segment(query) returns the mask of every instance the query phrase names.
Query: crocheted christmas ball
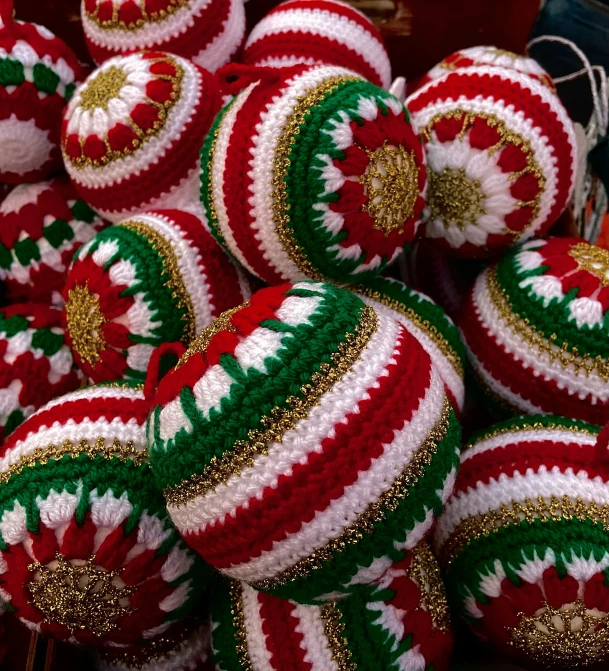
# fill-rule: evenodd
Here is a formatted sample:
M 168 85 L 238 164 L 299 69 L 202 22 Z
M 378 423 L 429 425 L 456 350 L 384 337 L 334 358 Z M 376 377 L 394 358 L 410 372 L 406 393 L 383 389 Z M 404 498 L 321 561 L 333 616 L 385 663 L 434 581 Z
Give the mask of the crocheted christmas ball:
M 434 540 L 446 573 L 447 587 L 454 611 L 468 622 L 472 630 L 498 648 L 503 654 L 539 664 L 538 668 L 579 668 L 609 659 L 609 453 L 596 447 L 598 427 L 555 416 L 530 416 L 504 422 L 475 437 L 463 454 L 456 488 L 437 527 Z
M 342 282 L 362 281 L 377 274 L 402 251 L 404 244 L 414 238 L 424 204 L 426 173 L 421 143 L 411 127 L 405 106 L 393 96 L 342 68 L 295 66 L 251 84 L 218 115 L 202 151 L 202 197 L 212 229 L 219 241 L 251 272 L 271 285 L 287 280 L 330 278 Z
M 170 515 L 187 542 L 221 573 L 281 597 L 304 603 L 318 603 L 353 591 L 355 585 L 377 580 L 402 550 L 411 548 L 424 536 L 451 490 L 455 473 L 460 429 L 440 375 L 423 348 L 394 317 L 366 306 L 358 296 L 328 283 L 301 282 L 261 290 L 246 304 L 219 317 L 195 340 L 174 371 L 161 381 L 149 420 L 148 437 L 152 465 L 159 484 L 163 488 Z
M 577 163 L 576 138 L 573 125 L 557 95 L 537 80 L 512 68 L 492 66 L 473 66 L 459 69 L 425 85 L 406 100 L 415 125 L 423 137 L 427 159 L 429 185 L 425 215 L 424 235 L 448 252 L 458 256 L 481 257 L 501 253 L 518 241 L 544 234 L 565 209 L 574 187 Z
M 167 516 L 162 496 L 151 479 L 145 440 L 145 422 L 150 406 L 141 389 L 117 383 L 75 391 L 47 404 L 24 422 L 9 437 L 0 452 L 0 594 L 27 627 L 62 640 L 100 647 L 136 643 L 162 635 L 174 622 L 184 617 L 198 601 L 209 575 L 199 558 L 185 546 Z
M 83 0 L 81 7 L 81 17 L 88 48 L 93 60 L 99 64 L 113 56 L 129 52 L 149 49 L 166 51 L 183 57 L 213 72 L 233 58 L 242 44 L 245 32 L 245 14 L 243 0 Z
M 133 645 L 126 648 L 104 648 L 98 652 L 96 662 L 96 671 L 215 671 L 210 658 L 211 646 L 209 622 L 191 616 L 186 621 L 175 624 L 163 635 L 142 645 Z
M 154 348 L 166 342 L 182 341 L 186 345 L 217 316 L 248 298 L 250 294 L 246 280 L 194 215 L 176 209 L 142 214 L 100 232 L 80 250 L 69 272 L 63 295 L 65 302 L 63 317 L 67 339 L 78 365 L 90 380 L 98 382 L 127 378 L 141 381 L 145 379 L 149 360 Z
M 421 85 L 442 77 L 448 72 L 471 66 L 489 65 L 512 69 L 536 79 L 550 90 L 555 91 L 552 78 L 535 59 L 491 46 L 478 46 L 457 51 L 443 59 L 440 63 L 430 70 L 422 80 Z
M 67 178 L 61 177 L 50 181 L 16 186 L 0 205 L 0 278 L 4 283 L 10 299 L 14 301 L 27 300 L 57 302 L 58 294 L 63 289 L 69 266 L 77 249 L 92 238 L 104 225 L 103 220 L 81 199 Z
M 94 72 L 76 92 L 65 112 L 62 134 L 62 147 L 66 169 L 84 200 L 114 223 L 130 215 L 156 208 L 200 208 L 198 192 L 198 158 L 201 145 L 221 104 L 219 87 L 213 75 L 185 59 L 168 53 L 149 51 L 110 59 Z
M 13 0 L 1 0 L 0 5 L 0 146 L 0 181 L 15 184 L 38 181 L 60 170 L 62 166 L 60 147 L 60 133 L 62 112 L 77 83 L 84 80 L 86 73 L 69 47 L 45 28 L 36 24 L 13 21 Z
M 64 332 L 61 326 L 61 314 L 59 310 L 42 304 L 15 304 L 0 311 L 0 444 L 23 420 L 52 399 L 74 390 L 80 386 L 82 377 L 73 366 L 73 357 L 65 341 Z
M 319 671 L 333 671 L 337 669 L 421 671 L 432 668 L 436 671 L 447 671 L 453 639 L 447 603 L 439 567 L 427 543 L 423 541 L 402 560 L 396 563 L 387 571 L 380 584 L 367 588 L 362 588 L 350 597 L 323 605 L 299 605 L 255 590 L 245 583 L 236 581 L 221 584 L 212 600 L 212 621 L 214 660 L 219 669 L 262 671 L 266 669 L 275 671 L 315 669 Z
M 510 251 L 500 262 L 484 271 L 478 278 L 462 310 L 459 324 L 475 376 L 485 393 L 486 401 L 500 413 L 522 414 L 555 413 L 603 425 L 609 418 L 609 351 L 607 344 L 609 329 L 609 252 L 580 239 L 551 238 L 546 240 L 532 240 Z
M 334 0 L 289 0 L 275 7 L 254 27 L 247 40 L 242 59 L 244 63 L 259 66 L 284 67 L 298 64 L 335 65 L 347 68 L 361 75 L 374 84 L 388 89 L 391 84 L 391 64 L 381 35 L 370 19 L 347 3 Z
M 465 349 L 457 328 L 454 323 L 441 307 L 436 304 L 427 296 L 394 279 L 380 277 L 370 281 L 366 286 L 358 286 L 353 289 L 364 297 L 364 301 L 378 311 L 386 310 L 404 326 L 419 342 L 427 352 L 440 374 L 446 386 L 448 396 L 457 413 L 462 411 L 465 394 L 464 383 Z

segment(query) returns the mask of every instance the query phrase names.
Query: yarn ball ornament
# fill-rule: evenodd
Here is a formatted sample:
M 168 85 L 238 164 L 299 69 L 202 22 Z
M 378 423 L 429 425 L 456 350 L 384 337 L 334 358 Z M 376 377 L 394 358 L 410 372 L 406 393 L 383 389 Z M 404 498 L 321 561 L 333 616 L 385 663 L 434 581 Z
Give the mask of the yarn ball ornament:
M 76 363 L 93 383 L 124 378 L 144 382 L 152 351 L 161 344 L 180 341 L 186 345 L 217 316 L 247 299 L 250 294 L 248 282 L 205 229 L 200 219 L 188 213 L 175 210 L 163 210 L 139 215 L 102 231 L 80 250 L 70 270 L 63 294 L 65 302 L 63 317 L 67 341 L 73 352 Z
M 215 671 L 210 658 L 211 644 L 209 622 L 191 616 L 187 620 L 175 624 L 163 635 L 143 645 L 133 645 L 126 648 L 105 648 L 97 652 L 96 671 Z
M 150 473 L 145 437 L 145 423 L 150 404 L 139 387 L 117 383 L 75 391 L 47 404 L 26 420 L 9 437 L 0 452 L 0 594 L 19 619 L 31 629 L 67 642 L 98 647 L 135 644 L 164 634 L 173 623 L 185 617 L 199 601 L 210 574 L 197 556 L 184 545 L 167 515 L 162 496 L 155 487 Z
M 78 248 L 92 238 L 106 223 L 82 200 L 67 178 L 61 177 L 50 181 L 15 186 L 0 205 L 0 279 L 4 282 L 9 300 L 22 301 L 58 302 L 59 294 L 63 289 L 69 266 Z
M 345 2 L 333 0 L 289 0 L 280 4 L 272 10 L 254 27 L 247 40 L 242 59 L 245 64 L 270 67 L 284 67 L 299 64 L 340 66 L 356 72 L 372 83 L 387 89 L 391 86 L 391 64 L 381 34 L 369 18 Z
M 0 155 L 0 182 L 16 184 L 40 181 L 61 170 L 60 132 L 63 109 L 71 97 L 77 84 L 86 78 L 86 72 L 70 48 L 43 26 L 13 20 L 13 0 L 0 0 L 0 144 L 2 148 Z
M 434 542 L 445 573 L 448 595 L 455 615 L 465 620 L 473 631 L 505 655 L 541 669 L 559 668 L 572 669 L 609 661 L 609 532 L 606 524 L 609 511 L 609 450 L 600 450 L 596 444 L 599 427 L 556 416 L 537 415 L 508 420 L 476 436 L 464 451 L 456 487 L 436 528 Z
M 454 323 L 441 307 L 436 304 L 427 296 L 394 279 L 380 277 L 371 281 L 365 286 L 357 286 L 353 289 L 363 297 L 364 301 L 378 311 L 386 310 L 405 327 L 408 332 L 415 337 L 427 352 L 440 374 L 446 386 L 448 396 L 457 413 L 461 413 L 465 397 L 464 372 L 466 357 L 465 349 L 458 330 Z
M 459 50 L 448 56 L 430 70 L 421 81 L 421 85 L 440 78 L 450 72 L 466 67 L 488 65 L 511 69 L 536 79 L 548 89 L 555 92 L 555 88 L 552 78 L 536 60 L 528 56 L 521 55 L 492 46 L 477 46 Z
M 93 208 L 114 223 L 142 211 L 167 208 L 200 209 L 198 193 L 198 157 L 203 141 L 223 100 L 217 79 L 207 71 L 181 57 L 163 52 L 146 51 L 109 59 L 93 72 L 76 92 L 65 111 L 62 132 L 62 149 L 66 169 L 83 199 Z
M 578 152 L 573 124 L 557 95 L 537 80 L 514 69 L 495 66 L 473 66 L 459 69 L 429 83 L 410 96 L 406 102 L 414 124 L 422 135 L 426 152 L 429 184 L 423 234 L 447 252 L 457 256 L 486 257 L 501 253 L 519 241 L 544 235 L 565 209 L 575 185 Z
M 341 282 L 358 282 L 380 273 L 415 235 L 423 208 L 426 183 L 425 161 L 420 140 L 411 127 L 407 110 L 395 97 L 342 68 L 296 66 L 272 75 L 267 74 L 241 92 L 218 116 L 202 150 L 202 198 L 213 233 L 241 264 L 268 284 L 311 279 L 329 278 Z
M 358 590 L 351 597 L 322 605 L 299 605 L 255 590 L 245 583 L 227 581 L 219 587 L 212 601 L 212 635 L 215 664 L 221 669 L 263 671 L 303 671 L 313 668 L 317 671 L 333 671 L 340 669 L 414 671 L 447 671 L 453 642 L 448 606 L 438 564 L 427 543 L 423 541 L 402 560 L 392 565 L 379 584 Z
M 61 310 L 41 304 L 13 304 L 0 310 L 0 446 L 11 432 L 36 410 L 55 398 L 75 390 L 81 385 L 82 377 L 74 367 L 72 354 L 65 341 L 64 332 L 61 326 Z
M 246 581 L 255 588 L 302 603 L 318 603 L 351 593 L 359 585 L 373 582 L 427 533 L 453 487 L 458 457 L 460 429 L 437 368 L 415 338 L 391 314 L 375 312 L 356 295 L 330 284 L 302 282 L 259 290 L 247 304 L 224 314 L 199 335 L 174 370 L 160 382 L 148 423 L 148 440 L 152 467 L 165 496 L 169 513 L 183 537 L 209 564 L 231 578 Z
M 609 331 L 609 251 L 576 238 L 551 238 L 544 240 L 532 240 L 512 250 L 500 261 L 479 276 L 462 310 L 459 325 L 478 386 L 484 391 L 484 401 L 500 415 L 548 413 L 568 416 L 601 425 L 609 421 L 609 350 L 607 346 Z

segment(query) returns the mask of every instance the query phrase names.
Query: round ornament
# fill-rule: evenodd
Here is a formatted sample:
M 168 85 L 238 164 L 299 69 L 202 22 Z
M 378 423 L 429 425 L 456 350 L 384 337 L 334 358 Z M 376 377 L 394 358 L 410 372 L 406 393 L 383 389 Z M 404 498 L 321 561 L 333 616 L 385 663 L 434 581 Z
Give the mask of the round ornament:
M 230 61 L 241 47 L 245 32 L 245 14 L 243 0 L 82 0 L 81 9 L 82 22 L 89 51 L 94 61 L 99 64 L 111 57 L 129 52 L 152 49 L 161 50 L 181 56 L 212 72 Z
M 414 238 L 424 204 L 426 173 L 421 143 L 411 127 L 407 110 L 395 97 L 342 68 L 295 66 L 264 77 L 243 90 L 216 118 L 202 151 L 202 199 L 215 237 L 252 273 L 270 284 L 309 278 L 328 278 L 341 282 L 358 282 L 375 275 L 402 252 L 405 243 Z
M 13 0 L 0 0 L 0 146 L 0 182 L 15 184 L 39 181 L 61 170 L 60 134 L 62 113 L 77 84 L 85 79 L 86 71 L 79 63 L 76 56 L 66 44 L 42 26 L 13 20 Z
M 405 327 L 408 332 L 415 337 L 427 352 L 440 374 L 446 386 L 448 396 L 457 413 L 461 413 L 465 397 L 464 380 L 464 369 L 466 357 L 465 349 L 457 328 L 454 323 L 441 307 L 436 304 L 427 296 L 394 279 L 379 277 L 362 286 L 357 286 L 353 289 L 363 297 L 365 302 L 372 306 L 376 311 L 386 310 Z
M 59 310 L 42 304 L 15 304 L 0 311 L 0 446 L 14 429 L 36 410 L 53 399 L 78 388 L 83 378 L 74 367 L 72 354 L 65 341 L 64 331 L 61 327 L 61 314 Z
M 174 371 L 161 380 L 148 423 L 148 438 L 152 465 L 159 485 L 163 488 L 170 515 L 186 541 L 212 565 L 226 575 L 278 596 L 303 603 L 318 603 L 351 593 L 359 583 L 370 583 L 380 577 L 404 549 L 410 549 L 426 534 L 452 488 L 458 457 L 460 429 L 440 375 L 423 348 L 391 314 L 375 312 L 356 295 L 330 284 L 303 282 L 259 290 L 246 305 L 221 315 L 195 340 Z
M 272 10 L 254 27 L 247 40 L 242 59 L 244 63 L 257 66 L 284 67 L 299 64 L 340 66 L 356 72 L 371 82 L 386 89 L 391 85 L 391 63 L 380 33 L 369 18 L 345 2 L 333 0 L 289 0 L 280 4 Z
M 609 418 L 609 352 L 607 345 L 609 330 L 609 252 L 580 239 L 550 238 L 546 240 L 532 240 L 510 251 L 501 261 L 485 270 L 478 278 L 462 310 L 459 324 L 474 374 L 489 405 L 499 414 L 519 414 L 554 413 L 604 425 Z
M 541 669 L 562 668 L 570 670 L 609 661 L 609 451 L 597 448 L 598 427 L 562 417 L 545 415 L 523 417 L 506 421 L 474 437 L 464 452 L 455 490 L 436 528 L 434 541 L 446 577 L 448 594 L 455 613 L 465 620 L 473 631 L 505 655 Z
M 450 72 L 466 67 L 487 65 L 516 70 L 516 71 L 529 76 L 538 81 L 551 91 L 555 92 L 554 84 L 551 77 L 535 59 L 491 46 L 478 46 L 459 50 L 448 56 L 428 72 L 421 82 L 421 85 L 426 84 L 430 81 L 438 79 Z
M 67 341 L 73 351 L 76 363 L 91 381 L 100 382 L 125 378 L 144 381 L 153 349 L 164 343 L 181 341 L 186 345 L 217 316 L 248 298 L 250 293 L 247 281 L 205 229 L 200 219 L 188 213 L 175 210 L 163 210 L 139 215 L 102 231 L 80 250 L 70 270 L 63 294 L 65 304 L 63 315 Z
M 9 299 L 13 301 L 35 301 L 60 303 L 59 294 L 63 289 L 69 266 L 78 248 L 89 240 L 104 226 L 104 222 L 79 196 L 67 178 L 63 177 L 49 181 L 16 186 L 0 204 L 0 279 L 4 282 Z
M 235 581 L 219 585 L 212 602 L 212 623 L 214 660 L 218 668 L 236 671 L 286 671 L 307 671 L 315 659 L 315 671 L 334 671 L 338 669 L 414 671 L 447 671 L 453 642 L 448 606 L 438 564 L 427 543 L 424 541 L 388 570 L 379 584 L 360 589 L 349 598 L 328 603 L 322 606 L 296 604 L 255 590 L 246 583 Z
M 128 216 L 145 210 L 163 208 L 200 209 L 198 193 L 198 158 L 201 145 L 221 104 L 221 94 L 215 76 L 183 58 L 163 52 L 147 51 L 110 59 L 92 73 L 76 92 L 65 111 L 62 134 L 62 148 L 66 169 L 83 199 L 104 216 L 115 223 Z
M 429 182 L 425 215 L 424 235 L 453 256 L 486 257 L 503 252 L 517 242 L 544 234 L 565 209 L 574 188 L 577 164 L 577 147 L 574 127 L 557 95 L 537 80 L 510 68 L 494 66 L 473 66 L 458 69 L 428 83 L 408 98 L 406 102 L 414 123 L 423 138 L 427 160 Z
M 183 543 L 169 519 L 162 498 L 151 477 L 145 440 L 145 423 L 150 405 L 140 388 L 116 383 L 75 391 L 44 406 L 14 431 L 0 451 L 0 594 L 21 621 L 34 631 L 76 644 L 117 647 L 162 636 L 175 621 L 182 619 L 199 600 L 209 575 L 201 561 Z

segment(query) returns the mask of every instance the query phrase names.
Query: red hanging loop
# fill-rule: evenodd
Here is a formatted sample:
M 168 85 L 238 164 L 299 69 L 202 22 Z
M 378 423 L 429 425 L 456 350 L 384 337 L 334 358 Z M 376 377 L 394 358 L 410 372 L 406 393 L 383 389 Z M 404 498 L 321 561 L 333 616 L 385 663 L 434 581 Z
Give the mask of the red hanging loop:
M 220 82 L 221 87 L 224 92 L 231 95 L 236 95 L 254 82 L 259 81 L 270 83 L 279 79 L 281 75 L 282 69 L 266 67 L 259 67 L 234 63 L 229 63 L 218 70 L 216 74 Z
M 161 361 L 164 356 L 171 355 L 175 355 L 179 360 L 186 350 L 185 346 L 180 342 L 175 342 L 171 343 L 165 343 L 161 345 L 153 351 L 148 367 L 144 388 L 144 396 L 147 400 L 151 400 L 155 394 L 159 384 L 160 380 Z
M 13 24 L 14 20 L 14 9 L 13 0 L 0 0 L 0 20 L 2 25 L 0 27 L 9 27 Z

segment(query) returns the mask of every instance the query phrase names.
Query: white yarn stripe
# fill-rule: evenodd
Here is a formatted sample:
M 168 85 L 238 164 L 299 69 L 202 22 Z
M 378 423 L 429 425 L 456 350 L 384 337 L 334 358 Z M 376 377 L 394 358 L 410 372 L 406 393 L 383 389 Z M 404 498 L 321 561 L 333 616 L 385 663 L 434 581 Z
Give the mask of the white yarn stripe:
M 490 297 L 488 287 L 488 269 L 477 278 L 472 295 L 472 301 L 478 317 L 478 328 L 482 328 L 489 333 L 489 337 L 493 339 L 526 368 L 532 370 L 536 376 L 542 376 L 543 379 L 555 381 L 558 387 L 572 395 L 576 395 L 583 400 L 589 394 L 604 402 L 609 400 L 609 385 L 594 369 L 589 373 L 581 370 L 575 373 L 573 364 L 565 368 L 557 361 L 551 361 L 547 350 L 541 351 L 524 338 L 506 326 L 504 318 L 494 305 Z M 562 351 L 558 346 L 548 341 L 548 347 L 558 354 Z M 582 357 L 572 357 L 578 363 L 583 361 Z M 585 363 L 593 363 L 588 356 Z
M 6 472 L 23 457 L 30 455 L 39 447 L 43 449 L 52 444 L 59 446 L 66 440 L 71 440 L 75 445 L 85 438 L 93 443 L 98 437 L 104 438 L 106 445 L 111 445 L 114 437 L 124 444 L 128 441 L 132 441 L 138 452 L 146 452 L 145 432 L 144 427 L 133 418 L 126 421 L 116 418 L 110 421 L 104 418 L 96 421 L 84 420 L 77 423 L 71 418 L 65 424 L 61 424 L 57 421 L 50 427 L 42 427 L 34 433 L 30 433 L 24 440 L 18 441 L 9 449 L 4 452 L 4 456 L 0 460 L 0 473 Z
M 281 671 L 272 667 L 271 660 L 271 656 L 266 644 L 266 636 L 262 629 L 261 604 L 258 598 L 259 592 L 255 590 L 244 582 L 241 586 L 241 594 L 248 654 L 253 666 L 256 671 Z
M 388 375 L 387 367 L 394 362 L 399 346 L 398 338 L 400 326 L 398 322 L 381 313 L 378 327 L 360 358 L 343 378 L 312 407 L 307 418 L 300 420 L 293 429 L 285 433 L 281 442 L 269 444 L 267 455 L 258 455 L 253 465 L 242 470 L 238 476 L 232 476 L 227 482 L 179 507 L 167 506 L 174 522 L 182 532 L 202 531 L 209 525 L 235 514 L 238 508 L 246 505 L 249 500 L 262 497 L 266 487 L 276 487 L 280 475 L 289 475 L 294 465 L 307 462 L 309 455 L 321 452 L 324 439 L 334 434 L 334 427 L 347 421 L 348 415 L 356 411 L 360 402 L 370 398 L 369 391 Z
M 311 665 L 310 671 L 340 671 L 337 661 L 333 658 L 333 652 L 328 643 L 324 628 L 324 622 L 321 616 L 321 607 L 297 604 L 291 615 L 299 620 L 294 630 L 301 634 L 303 638 L 301 645 L 305 652 L 303 659 L 307 663 Z
M 597 561 L 592 554 L 586 558 L 579 557 L 572 553 L 570 557 L 565 556 L 566 569 L 568 574 L 579 581 L 588 581 L 596 574 L 604 572 L 609 566 L 609 551 L 605 553 L 601 560 Z
M 302 8 L 294 8 L 276 12 L 267 16 L 254 27 L 248 38 L 246 49 L 265 37 L 293 31 L 308 34 L 338 43 L 338 51 L 341 46 L 352 50 L 373 69 L 381 81 L 383 88 L 388 88 L 391 83 L 391 68 L 387 53 L 382 43 L 376 38 L 372 32 L 365 29 L 359 24 L 346 17 L 326 10 L 317 9 L 313 11 Z
M 248 174 L 248 202 L 252 207 L 251 213 L 253 220 L 251 226 L 263 256 L 285 280 L 306 277 L 290 257 L 278 236 L 273 219 L 274 215 L 273 207 L 274 203 L 272 185 L 274 173 L 274 162 L 268 158 L 275 155 L 279 140 L 299 98 L 315 88 L 331 77 L 353 75 L 346 69 L 333 67 L 320 67 L 291 78 L 267 106 L 261 116 L 254 135 Z
M 536 473 L 530 469 L 523 475 L 517 471 L 510 477 L 501 474 L 498 481 L 493 479 L 487 484 L 478 482 L 475 488 L 470 488 L 467 492 L 455 494 L 438 523 L 435 538 L 436 544 L 442 547 L 461 522 L 469 517 L 487 513 L 492 510 L 498 510 L 502 504 L 510 508 L 514 501 L 522 502 L 528 497 L 535 502 L 540 495 L 548 502 L 552 496 L 560 498 L 566 494 L 573 500 L 579 497 L 585 503 L 609 504 L 609 487 L 600 477 L 590 478 L 585 471 L 579 471 L 575 474 L 571 468 L 563 472 L 556 466 L 549 470 L 542 465 Z
M 520 430 L 516 428 L 512 431 L 508 432 L 479 441 L 472 447 L 463 452 L 461 463 L 479 455 L 507 445 L 541 441 L 562 444 L 589 446 L 595 446 L 598 436 L 585 433 L 576 429 L 544 429 Z
M 340 537 L 344 528 L 354 523 L 367 507 L 389 489 L 424 441 L 431 430 L 440 419 L 443 408 L 444 386 L 437 370 L 432 366 L 430 386 L 410 422 L 405 423 L 402 429 L 394 433 L 394 442 L 384 445 L 384 453 L 372 462 L 367 471 L 360 473 L 358 479 L 347 487 L 340 498 L 331 502 L 322 512 L 318 511 L 312 521 L 302 524 L 300 529 L 283 540 L 274 543 L 273 548 L 246 562 L 232 566 L 224 571 L 228 575 L 244 580 L 253 581 L 274 577 L 317 549 L 326 545 L 331 539 Z
M 229 0 L 229 15 L 217 36 L 191 60 L 213 73 L 220 67 L 229 62 L 243 41 L 246 24 L 245 10 L 243 0 Z
M 101 385 L 99 386 L 88 387 L 74 391 L 67 395 L 54 399 L 38 410 L 35 414 L 36 415 L 58 406 L 78 400 L 91 400 L 100 398 L 109 399 L 125 399 L 131 401 L 144 399 L 143 389 L 138 389 L 130 387 L 114 387 Z
M 312 58 L 284 55 L 285 56 L 271 57 L 271 56 L 257 60 L 254 64 L 260 67 L 273 67 L 277 68 L 282 67 L 288 67 L 299 64 L 314 65 L 324 65 L 324 61 Z

